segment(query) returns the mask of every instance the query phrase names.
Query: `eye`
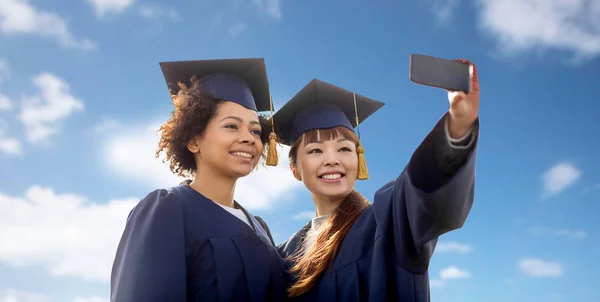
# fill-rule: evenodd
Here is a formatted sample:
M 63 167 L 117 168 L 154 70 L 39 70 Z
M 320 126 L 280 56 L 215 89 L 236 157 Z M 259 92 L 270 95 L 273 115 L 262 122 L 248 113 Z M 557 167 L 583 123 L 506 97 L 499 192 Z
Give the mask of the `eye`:
M 256 130 L 252 130 L 252 133 L 258 136 L 260 136 L 262 133 L 263 132 L 259 129 L 254 129 Z
M 233 124 L 229 124 L 225 126 L 225 128 L 237 130 L 238 129 L 237 125 Z
M 318 153 L 322 153 L 323 152 L 319 149 L 312 149 L 310 150 L 309 150 L 308 154 Z
M 338 151 L 347 152 L 352 152 L 352 149 L 347 147 L 343 147 Z

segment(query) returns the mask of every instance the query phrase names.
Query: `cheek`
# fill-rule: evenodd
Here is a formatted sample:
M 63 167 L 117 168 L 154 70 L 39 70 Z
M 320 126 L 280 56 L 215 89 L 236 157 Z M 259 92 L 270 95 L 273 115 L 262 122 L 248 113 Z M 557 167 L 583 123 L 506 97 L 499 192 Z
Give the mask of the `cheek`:
M 311 176 L 311 175 L 315 175 L 317 172 L 316 173 L 316 168 L 315 161 L 308 158 L 304 156 L 299 155 L 297 159 L 297 167 L 298 175 L 302 177 L 303 181 L 305 180 L 309 180 L 310 182 Z
M 358 156 L 353 154 L 348 156 L 344 159 L 344 165 L 346 169 L 347 174 L 353 174 L 353 175 L 357 174 L 358 170 Z

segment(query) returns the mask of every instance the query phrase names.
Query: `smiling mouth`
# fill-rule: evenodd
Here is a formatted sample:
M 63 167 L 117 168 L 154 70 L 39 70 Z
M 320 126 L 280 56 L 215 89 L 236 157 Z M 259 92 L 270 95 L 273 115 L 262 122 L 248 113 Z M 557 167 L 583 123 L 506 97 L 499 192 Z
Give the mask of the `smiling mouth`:
M 249 160 L 253 158 L 254 156 L 251 154 L 246 152 L 242 152 L 238 151 L 239 152 L 230 152 L 230 154 L 236 157 L 244 159 L 248 159 Z
M 324 174 L 318 177 L 321 179 L 332 181 L 338 180 L 344 177 L 346 175 L 342 173 L 330 173 L 328 174 Z

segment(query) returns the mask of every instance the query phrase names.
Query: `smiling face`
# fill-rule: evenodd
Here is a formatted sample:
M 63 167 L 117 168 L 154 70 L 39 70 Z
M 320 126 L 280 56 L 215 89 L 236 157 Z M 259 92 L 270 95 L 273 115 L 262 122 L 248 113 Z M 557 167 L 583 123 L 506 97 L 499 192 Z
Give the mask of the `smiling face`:
M 302 181 L 315 197 L 322 200 L 327 200 L 338 202 L 351 193 L 357 180 L 358 164 L 358 156 L 356 150 L 358 140 L 353 131 L 345 127 L 336 127 L 336 128 L 312 130 L 304 134 L 294 143 L 290 152 L 290 166 L 295 177 Z
M 198 173 L 209 171 L 236 179 L 248 175 L 256 166 L 263 151 L 263 145 L 261 141 L 261 126 L 256 112 L 233 102 L 226 101 L 219 104 L 215 116 L 211 119 L 202 135 L 191 140 L 188 144 L 189 151 L 193 153 L 197 164 Z

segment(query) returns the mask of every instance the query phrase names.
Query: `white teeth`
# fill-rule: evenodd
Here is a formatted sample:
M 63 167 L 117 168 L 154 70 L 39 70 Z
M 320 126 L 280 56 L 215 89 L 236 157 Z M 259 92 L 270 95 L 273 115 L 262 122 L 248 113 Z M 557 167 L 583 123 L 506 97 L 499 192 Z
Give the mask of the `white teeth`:
M 235 156 L 246 158 L 252 158 L 252 155 L 248 153 L 242 152 L 232 152 L 231 154 Z
M 338 173 L 336 174 L 326 174 L 321 177 L 323 178 L 333 180 L 341 178 L 342 176 L 342 175 Z

